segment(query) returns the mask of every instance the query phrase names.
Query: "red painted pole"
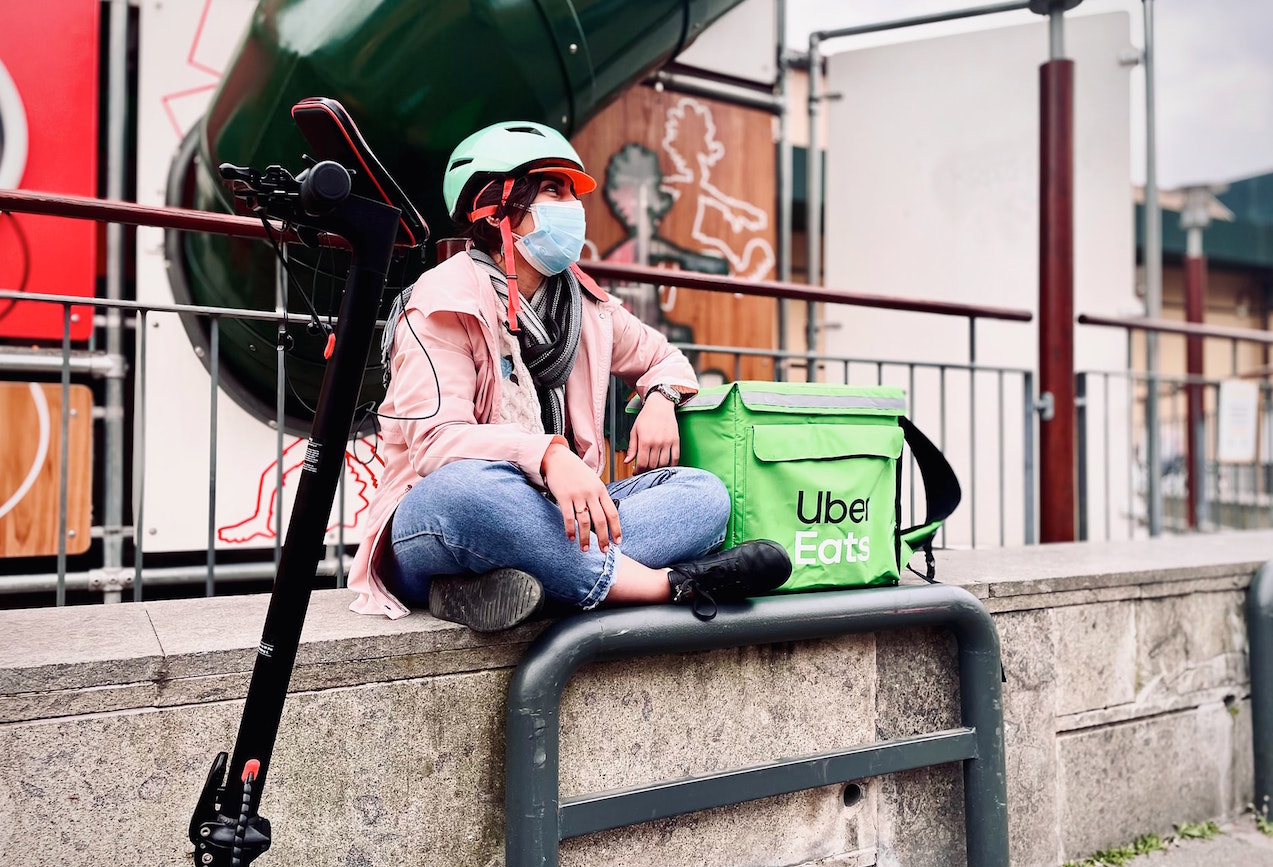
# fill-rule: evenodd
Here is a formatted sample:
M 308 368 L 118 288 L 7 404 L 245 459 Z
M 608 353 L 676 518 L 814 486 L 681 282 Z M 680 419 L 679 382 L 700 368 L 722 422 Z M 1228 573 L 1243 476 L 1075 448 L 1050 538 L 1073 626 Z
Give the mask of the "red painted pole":
M 1075 541 L 1076 518 L 1075 384 L 1073 352 L 1073 60 L 1054 58 L 1040 67 L 1041 134 L 1040 139 L 1040 204 L 1039 371 L 1041 395 L 1051 396 L 1051 413 L 1040 417 L 1040 539 L 1043 543 Z
M 1186 386 L 1187 412 L 1187 465 L 1186 469 L 1188 522 L 1190 529 L 1198 526 L 1197 506 L 1203 482 L 1199 469 L 1204 450 L 1202 439 L 1203 401 L 1203 387 L 1199 382 L 1190 381 Z M 1185 291 L 1185 317 L 1187 322 L 1202 324 L 1204 317 L 1204 302 L 1206 291 L 1206 261 L 1203 255 L 1186 255 L 1184 261 Z M 1191 379 L 1203 376 L 1203 342 L 1200 336 L 1186 337 L 1186 372 Z

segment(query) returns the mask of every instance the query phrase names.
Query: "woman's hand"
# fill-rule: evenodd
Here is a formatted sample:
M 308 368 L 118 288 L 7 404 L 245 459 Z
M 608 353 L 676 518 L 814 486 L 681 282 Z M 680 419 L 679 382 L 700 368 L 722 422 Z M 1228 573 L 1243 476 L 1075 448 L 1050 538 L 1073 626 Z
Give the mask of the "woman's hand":
M 677 465 L 679 461 L 679 432 L 675 415 L 675 405 L 658 391 L 650 390 L 646 394 L 643 406 L 632 429 L 625 463 L 635 462 L 636 472 Z
M 561 509 L 567 538 L 578 541 L 581 551 L 588 551 L 590 543 L 590 531 L 596 533 L 601 552 L 607 552 L 611 541 L 621 543 L 621 530 L 618 512 L 605 486 L 595 472 L 567 447 L 556 441 L 545 452 L 541 466 L 545 482 Z

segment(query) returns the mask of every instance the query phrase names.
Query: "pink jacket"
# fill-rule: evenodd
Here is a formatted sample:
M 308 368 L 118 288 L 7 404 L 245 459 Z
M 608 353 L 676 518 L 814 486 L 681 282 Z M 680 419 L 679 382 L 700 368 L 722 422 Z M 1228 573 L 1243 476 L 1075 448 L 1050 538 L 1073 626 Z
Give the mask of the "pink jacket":
M 417 282 L 395 332 L 392 377 L 379 413 L 411 420 L 383 418 L 379 454 L 385 465 L 368 508 L 365 533 L 351 569 L 348 586 L 358 594 L 350 608 L 359 613 L 403 617 L 409 610 L 384 587 L 377 570 L 384 528 L 400 501 L 417 481 L 446 464 L 460 459 L 507 460 L 517 465 L 533 485 L 542 486 L 541 461 L 554 436 L 529 434 L 498 419 L 502 384 L 498 333 L 506 315 L 487 275 L 467 255 L 459 254 L 425 273 Z M 649 385 L 668 384 L 696 393 L 697 381 L 690 363 L 658 332 L 644 324 L 576 268 L 585 292 L 579 354 L 566 386 L 566 408 L 575 451 L 600 475 L 605 461 L 603 418 L 609 373 L 632 383 L 643 398 Z

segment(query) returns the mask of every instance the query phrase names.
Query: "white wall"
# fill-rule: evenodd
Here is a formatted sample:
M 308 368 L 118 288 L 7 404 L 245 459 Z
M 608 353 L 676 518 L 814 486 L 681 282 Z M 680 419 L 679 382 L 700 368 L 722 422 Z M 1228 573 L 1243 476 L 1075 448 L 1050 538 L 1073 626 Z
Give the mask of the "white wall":
M 828 59 L 828 126 L 825 285 L 905 297 L 1027 309 L 1037 314 L 1030 324 L 983 322 L 976 327 L 976 355 L 978 364 L 1037 369 L 1039 150 L 1039 66 L 1048 60 L 1048 24 L 1039 23 L 836 54 Z M 1129 45 L 1129 17 L 1118 13 L 1066 20 L 1065 53 L 1075 61 L 1074 312 L 1124 314 L 1135 312 L 1133 211 L 1131 206 L 1129 69 L 1118 58 Z M 1020 376 L 1006 376 L 1001 426 L 997 373 L 979 373 L 971 386 L 966 372 L 947 371 L 943 420 L 938 372 L 917 372 L 913 417 L 937 440 L 944 420 L 946 451 L 965 486 L 965 503 L 949 523 L 948 544 L 998 544 L 1001 507 L 1007 544 L 1024 541 L 1023 386 Z M 841 307 L 828 310 L 827 352 L 861 357 L 968 363 L 970 335 L 966 319 Z M 1112 529 L 1116 538 L 1127 533 L 1125 390 L 1114 387 L 1110 414 Z M 1116 332 L 1079 327 L 1075 341 L 1075 366 L 1079 371 L 1124 369 L 1126 346 Z M 1091 534 L 1105 535 L 1105 457 L 1092 453 Z M 1103 398 L 1098 395 L 1090 431 L 1104 448 Z M 885 379 L 907 386 L 906 369 L 889 367 Z M 874 376 L 874 368 L 854 369 L 855 381 Z M 1005 467 L 1000 496 L 1000 459 Z
M 776 80 L 778 73 L 776 62 L 777 26 L 775 0 L 744 0 L 708 27 L 689 47 L 676 57 L 676 62 L 765 84 L 769 84 Z

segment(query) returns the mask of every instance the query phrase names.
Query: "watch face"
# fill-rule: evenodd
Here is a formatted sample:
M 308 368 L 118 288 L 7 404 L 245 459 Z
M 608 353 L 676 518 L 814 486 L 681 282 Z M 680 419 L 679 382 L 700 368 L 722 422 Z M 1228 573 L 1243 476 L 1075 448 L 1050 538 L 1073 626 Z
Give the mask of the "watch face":
M 27 122 L 24 107 L 17 89 L 4 64 L 0 61 L 0 189 L 16 189 L 24 172 L 27 155 Z

